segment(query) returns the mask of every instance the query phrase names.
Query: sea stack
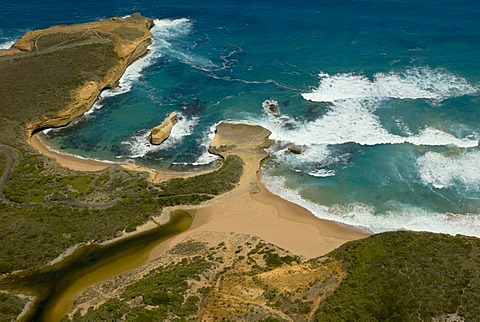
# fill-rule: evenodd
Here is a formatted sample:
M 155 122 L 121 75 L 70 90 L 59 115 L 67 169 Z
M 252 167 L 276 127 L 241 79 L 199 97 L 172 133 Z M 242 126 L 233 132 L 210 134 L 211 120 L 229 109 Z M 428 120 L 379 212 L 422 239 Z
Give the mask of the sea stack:
M 176 111 L 169 114 L 169 115 L 161 124 L 153 128 L 149 136 L 149 140 L 151 144 L 158 145 L 165 141 L 170 135 L 171 132 L 173 127 L 177 122 L 178 120 Z

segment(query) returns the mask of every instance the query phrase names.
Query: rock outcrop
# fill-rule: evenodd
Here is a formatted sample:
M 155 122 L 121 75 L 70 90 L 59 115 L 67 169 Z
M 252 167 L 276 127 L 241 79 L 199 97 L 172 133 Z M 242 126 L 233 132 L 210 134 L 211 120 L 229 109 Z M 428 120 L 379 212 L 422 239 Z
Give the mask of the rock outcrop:
M 304 150 L 304 148 L 299 146 L 293 145 L 291 145 L 287 147 L 288 151 L 294 154 L 301 154 Z
M 165 141 L 168 137 L 169 137 L 174 125 L 177 123 L 178 119 L 176 111 L 169 114 L 169 115 L 161 124 L 153 128 L 149 136 L 149 141 L 151 144 L 158 145 Z
M 275 116 L 279 116 L 280 114 L 279 105 L 277 101 L 273 100 L 265 100 L 262 104 L 263 109 L 268 113 L 272 114 Z

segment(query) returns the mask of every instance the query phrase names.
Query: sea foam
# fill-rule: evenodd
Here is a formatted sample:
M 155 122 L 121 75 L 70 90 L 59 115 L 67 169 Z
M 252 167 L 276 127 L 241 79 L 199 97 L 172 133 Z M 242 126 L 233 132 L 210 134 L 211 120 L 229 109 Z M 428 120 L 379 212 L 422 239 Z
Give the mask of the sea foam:
M 202 153 L 193 164 L 194 165 L 204 165 L 209 164 L 218 160 L 220 158 L 219 157 L 211 153 L 210 153 L 208 149 L 215 135 L 215 131 L 218 124 L 219 123 L 212 125 L 209 129 L 209 131 L 205 134 L 201 140 L 200 144 L 201 150 L 202 148 Z
M 156 26 L 151 30 L 155 41 L 154 48 L 166 56 L 176 59 L 194 68 L 205 69 L 216 67 L 216 65 L 209 59 L 192 53 L 181 46 L 174 45 L 174 41 L 179 39 L 191 33 L 193 29 L 193 24 L 191 20 L 186 18 L 182 18 L 178 19 L 163 19 L 154 21 Z
M 182 18 L 180 19 L 154 19 L 154 26 L 151 30 L 152 36 L 152 44 L 148 47 L 149 51 L 148 54 L 138 59 L 130 65 L 128 67 L 120 79 L 117 87 L 103 91 L 100 95 L 99 98 L 89 111 L 86 112 L 87 115 L 92 113 L 102 107 L 102 98 L 120 95 L 130 91 L 134 83 L 138 81 L 142 76 L 142 72 L 148 67 L 154 64 L 158 59 L 164 55 L 163 49 L 170 46 L 169 40 L 184 36 L 191 32 L 192 24 L 189 19 Z
M 447 157 L 440 153 L 432 152 L 428 152 L 417 159 L 417 167 L 419 175 L 423 183 L 427 185 L 431 185 L 438 189 L 451 187 L 460 184 L 465 186 L 480 188 L 480 173 L 478 170 L 478 166 L 480 163 L 480 151 L 466 153 L 452 157 Z
M 3 50 L 10 49 L 12 45 L 13 45 L 15 41 L 8 41 L 0 43 L 0 50 Z
M 267 175 L 262 175 L 262 182 L 269 190 L 285 199 L 300 205 L 312 212 L 314 215 L 320 218 L 335 221 L 356 227 L 362 230 L 377 233 L 388 231 L 399 230 L 428 231 L 440 233 L 445 233 L 453 235 L 458 234 L 480 237 L 480 214 L 472 214 L 436 213 L 417 208 L 404 205 L 400 211 L 390 212 L 380 214 L 375 212 L 375 207 L 359 203 L 352 203 L 345 206 L 339 204 L 328 207 L 315 203 L 302 197 L 299 192 L 287 187 L 285 177 L 271 176 Z
M 159 145 L 153 145 L 149 143 L 148 138 L 151 130 L 147 129 L 141 130 L 136 133 L 127 141 L 121 142 L 129 147 L 129 153 L 128 158 L 138 158 L 143 157 L 148 153 L 163 150 L 171 149 L 181 143 L 185 137 L 191 135 L 195 126 L 198 122 L 198 118 L 194 117 L 189 119 L 182 115 L 181 113 L 177 112 L 178 117 L 178 121 L 173 128 L 168 139 Z
M 301 94 L 304 99 L 312 101 L 329 103 L 326 113 L 315 120 L 304 122 L 285 116 L 281 120 L 265 117 L 259 122 L 272 131 L 276 139 L 300 145 L 312 145 L 316 144 L 335 145 L 349 143 L 356 143 L 362 145 L 395 144 L 409 143 L 416 145 L 436 146 L 441 145 L 450 145 L 464 148 L 478 146 L 477 133 L 473 133 L 461 138 L 432 127 L 427 126 L 417 134 L 411 133 L 403 123 L 404 136 L 393 134 L 383 127 L 381 121 L 375 112 L 382 101 L 386 99 L 426 99 L 436 104 L 448 98 L 476 94 L 479 90 L 478 86 L 471 84 L 466 80 L 442 69 L 415 68 L 399 73 L 376 73 L 372 80 L 363 75 L 347 74 L 330 75 L 325 73 L 320 73 L 320 85 L 311 92 Z
M 319 86 L 311 92 L 301 94 L 304 99 L 316 102 L 333 102 L 347 100 L 373 100 L 390 98 L 407 99 L 419 99 L 444 100 L 448 98 L 462 96 L 476 93 L 480 88 L 471 84 L 465 79 L 455 75 L 443 69 L 433 69 L 424 67 L 422 68 L 411 68 L 401 72 L 379 73 L 374 74 L 372 80 L 363 75 L 358 75 L 351 73 L 330 75 L 326 73 L 319 73 L 320 82 Z

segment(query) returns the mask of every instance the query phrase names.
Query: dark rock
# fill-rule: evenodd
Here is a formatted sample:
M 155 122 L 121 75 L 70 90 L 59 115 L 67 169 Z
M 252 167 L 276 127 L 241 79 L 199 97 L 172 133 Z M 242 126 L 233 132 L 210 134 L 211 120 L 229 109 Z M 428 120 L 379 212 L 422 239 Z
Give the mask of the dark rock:
M 291 145 L 287 147 L 288 151 L 294 154 L 301 154 L 303 152 L 303 148 L 295 145 Z
M 265 100 L 262 104 L 262 106 L 266 112 L 273 114 L 275 116 L 279 116 L 280 114 L 278 102 L 274 100 Z

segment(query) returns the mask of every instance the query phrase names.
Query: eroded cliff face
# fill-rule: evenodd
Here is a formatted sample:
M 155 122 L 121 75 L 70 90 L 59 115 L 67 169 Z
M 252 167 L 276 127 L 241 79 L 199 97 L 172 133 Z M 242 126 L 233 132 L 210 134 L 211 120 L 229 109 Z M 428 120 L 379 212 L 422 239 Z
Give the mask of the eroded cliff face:
M 151 43 L 151 34 L 150 30 L 153 26 L 153 20 L 136 13 L 126 18 L 113 18 L 96 22 L 81 24 L 57 26 L 41 30 L 37 30 L 27 33 L 14 44 L 10 50 L 0 51 L 0 58 L 13 58 L 17 56 L 38 55 L 64 50 L 73 50 L 77 47 L 80 52 L 89 45 L 105 45 L 104 54 L 108 56 L 113 55 L 116 61 L 113 67 L 105 67 L 108 69 L 99 77 L 92 73 L 90 79 L 77 86 L 71 93 L 71 100 L 65 107 L 53 114 L 43 115 L 37 120 L 27 124 L 28 137 L 36 131 L 44 128 L 64 126 L 89 110 L 103 89 L 115 87 L 128 66 L 134 61 L 148 52 L 148 47 Z

